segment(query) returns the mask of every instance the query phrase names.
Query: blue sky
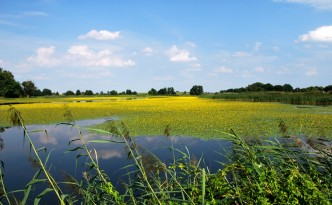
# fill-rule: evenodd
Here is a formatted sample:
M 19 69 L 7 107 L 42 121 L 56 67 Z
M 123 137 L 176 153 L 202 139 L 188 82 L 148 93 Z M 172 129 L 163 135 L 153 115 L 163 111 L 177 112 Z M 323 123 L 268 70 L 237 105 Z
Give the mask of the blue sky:
M 305 87 L 313 85 L 326 86 L 332 83 L 332 0 L 206 0 L 202 1 L 194 0 L 135 0 L 97 0 L 93 1 L 87 0 L 0 0 L 0 67 L 12 72 L 18 81 L 32 80 L 39 89 L 47 88 L 60 92 L 92 89 L 95 92 L 115 90 L 122 91 L 129 89 L 144 93 L 153 88 L 173 87 L 179 91 L 187 91 L 194 85 L 203 85 L 205 91 L 215 92 L 224 89 L 242 87 L 255 82 L 282 84 L 288 83 L 296 87 Z

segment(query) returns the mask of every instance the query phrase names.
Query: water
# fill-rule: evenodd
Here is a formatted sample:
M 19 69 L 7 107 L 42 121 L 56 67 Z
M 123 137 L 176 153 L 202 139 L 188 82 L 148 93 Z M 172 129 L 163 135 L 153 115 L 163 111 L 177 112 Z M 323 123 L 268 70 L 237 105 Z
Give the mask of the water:
M 37 149 L 45 147 L 47 151 L 42 150 L 39 153 L 44 161 L 50 152 L 51 152 L 47 167 L 51 167 L 51 173 L 57 182 L 64 181 L 64 177 L 68 174 L 80 180 L 84 169 L 82 165 L 85 161 L 83 157 L 79 158 L 76 165 L 76 157 L 79 151 L 73 152 L 65 152 L 81 145 L 80 141 L 74 141 L 69 144 L 70 141 L 79 138 L 79 133 L 77 129 L 70 126 L 62 125 L 32 125 L 27 127 L 30 136 Z M 169 148 L 171 146 L 186 153 L 189 149 L 189 156 L 198 160 L 202 157 L 203 161 L 200 166 L 208 169 L 213 173 L 223 166 L 218 162 L 225 162 L 224 151 L 226 147 L 230 146 L 229 142 L 218 140 L 203 140 L 198 138 L 186 137 L 172 137 L 158 136 L 156 137 L 138 137 L 134 138 L 137 144 L 146 149 L 158 157 L 161 161 L 167 165 L 173 161 L 173 155 Z M 38 169 L 33 159 L 28 140 L 24 136 L 22 128 L 15 127 L 13 128 L 5 128 L 0 130 L 0 159 L 4 164 L 4 181 L 7 191 L 19 190 L 23 190 L 26 184 L 28 184 Z M 98 154 L 98 161 L 100 166 L 108 175 L 113 183 L 120 192 L 124 191 L 120 181 L 126 179 L 122 176 L 128 171 L 122 168 L 133 162 L 127 159 L 128 151 L 124 143 L 108 143 L 106 144 L 89 142 L 87 147 L 96 149 Z M 85 141 L 100 139 L 110 139 L 118 141 L 123 141 L 119 138 L 97 134 L 81 130 Z M 100 119 L 98 120 L 88 120 L 76 122 L 78 125 L 83 126 L 100 123 L 104 121 Z M 48 193 L 47 197 L 43 198 L 41 203 L 46 205 L 46 201 L 50 204 L 56 198 Z M 32 192 L 36 197 L 43 189 L 43 188 L 37 189 Z M 180 157 L 181 153 L 176 151 L 176 157 Z M 18 199 L 22 198 L 23 194 L 18 194 Z M 44 130 L 37 132 L 31 132 L 34 130 Z

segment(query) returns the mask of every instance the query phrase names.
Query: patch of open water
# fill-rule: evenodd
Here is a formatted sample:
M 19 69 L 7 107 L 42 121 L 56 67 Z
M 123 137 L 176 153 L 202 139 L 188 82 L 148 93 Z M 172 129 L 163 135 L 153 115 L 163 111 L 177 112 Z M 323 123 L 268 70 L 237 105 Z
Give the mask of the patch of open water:
M 65 152 L 81 145 L 80 141 L 75 141 L 68 144 L 71 140 L 79 138 L 79 131 L 71 126 L 61 125 L 29 125 L 27 129 L 32 140 L 37 149 L 43 147 L 47 148 L 47 152 L 51 152 L 48 165 L 51 169 L 52 176 L 59 182 L 64 181 L 65 173 L 69 174 L 80 180 L 84 169 L 82 165 L 85 161 L 83 158 L 79 158 L 76 168 L 76 157 L 79 152 Z M 163 136 L 149 137 L 140 136 L 134 138 L 137 144 L 151 152 L 167 165 L 173 162 L 173 155 L 168 147 L 173 147 L 187 153 L 188 148 L 190 157 L 195 158 L 198 160 L 202 157 L 203 161 L 201 167 L 207 167 L 212 173 L 223 167 L 219 162 L 226 162 L 225 153 L 225 148 L 231 146 L 231 143 L 223 140 L 203 140 L 198 138 L 186 137 L 167 137 Z M 0 159 L 4 164 L 4 181 L 7 191 L 22 190 L 26 184 L 30 181 L 38 169 L 33 159 L 28 140 L 24 136 L 23 129 L 18 127 L 1 129 L 0 135 L 2 146 L 0 146 Z M 121 179 L 126 180 L 122 176 L 129 171 L 121 168 L 133 163 L 127 158 L 128 151 L 124 143 L 94 143 L 90 142 L 87 147 L 97 149 L 99 165 L 108 175 L 111 181 L 121 193 L 125 190 L 121 185 Z M 89 132 L 81 130 L 86 141 L 98 139 L 109 139 L 121 141 L 121 139 L 113 137 Z M 86 120 L 75 122 L 80 126 L 85 126 L 102 123 L 105 119 L 98 119 L 96 120 Z M 48 196 L 42 199 L 41 204 L 44 204 L 43 200 L 51 201 L 57 199 L 49 193 Z M 43 159 L 47 158 L 47 153 L 40 150 L 40 154 Z M 38 195 L 42 190 L 36 189 L 33 194 Z M 181 157 L 180 152 L 176 152 L 176 157 Z M 38 132 L 30 132 L 34 130 L 46 130 Z M 24 195 L 18 194 L 19 199 Z

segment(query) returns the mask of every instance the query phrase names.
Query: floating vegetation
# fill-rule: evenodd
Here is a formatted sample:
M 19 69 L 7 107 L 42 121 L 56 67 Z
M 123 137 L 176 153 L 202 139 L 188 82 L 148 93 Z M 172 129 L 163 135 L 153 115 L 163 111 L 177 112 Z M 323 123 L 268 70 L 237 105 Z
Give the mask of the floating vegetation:
M 310 109 L 304 109 L 294 105 L 275 103 L 247 102 L 239 102 L 197 98 L 197 97 L 154 97 L 150 98 L 143 98 L 132 100 L 126 100 L 126 98 L 108 98 L 103 98 L 103 101 L 84 103 L 71 102 L 55 103 L 22 104 L 12 105 L 20 111 L 25 120 L 25 124 L 47 124 L 60 122 L 63 120 L 64 104 L 71 110 L 76 120 L 103 118 L 117 116 L 129 127 L 131 136 L 153 136 L 165 134 L 165 127 L 168 126 L 167 132 L 171 128 L 172 135 L 183 136 L 195 136 L 207 138 L 214 138 L 219 136 L 219 131 L 227 132 L 229 129 L 233 129 L 242 136 L 273 136 L 280 135 L 279 123 L 283 121 L 288 133 L 294 133 L 318 137 L 332 137 L 332 106 L 323 107 L 315 106 L 310 106 Z M 0 125 L 9 125 L 9 120 L 8 105 L 4 106 L 0 106 Z

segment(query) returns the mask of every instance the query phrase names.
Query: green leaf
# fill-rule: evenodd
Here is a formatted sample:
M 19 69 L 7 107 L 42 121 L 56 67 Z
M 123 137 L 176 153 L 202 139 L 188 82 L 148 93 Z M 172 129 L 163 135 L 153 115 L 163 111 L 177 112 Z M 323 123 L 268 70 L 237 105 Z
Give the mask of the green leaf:
M 78 138 L 76 139 L 70 140 L 68 144 L 69 146 L 72 142 L 82 140 Z
M 91 143 L 89 142 L 96 143 L 126 143 L 122 141 L 107 140 L 91 140 L 87 142 Z
M 42 147 L 37 150 L 35 151 L 39 152 L 43 150 L 44 150 L 46 153 L 47 149 L 46 147 Z
M 93 131 L 105 134 L 112 134 L 110 132 L 105 130 L 93 128 L 83 128 L 83 129 L 91 131 Z
M 65 151 L 64 153 L 72 152 L 75 151 L 85 149 L 81 147 L 76 147 L 76 148 L 69 150 Z
M 43 196 L 52 191 L 54 190 L 50 188 L 47 188 L 39 194 L 35 199 L 34 201 L 34 205 L 40 204 L 39 203 L 40 201 Z
M 35 184 L 40 183 L 47 181 L 47 179 L 33 179 L 24 187 L 27 187 Z
M 41 130 L 43 129 L 39 130 L 33 130 L 28 132 L 29 134 L 32 133 L 41 132 L 45 132 L 45 130 Z

